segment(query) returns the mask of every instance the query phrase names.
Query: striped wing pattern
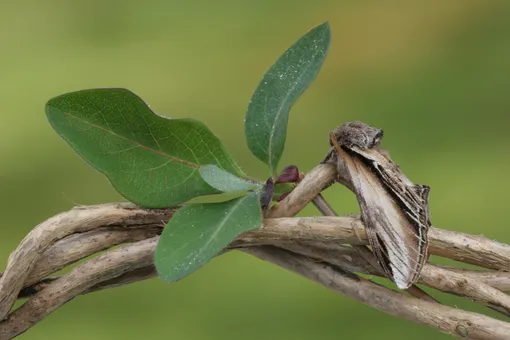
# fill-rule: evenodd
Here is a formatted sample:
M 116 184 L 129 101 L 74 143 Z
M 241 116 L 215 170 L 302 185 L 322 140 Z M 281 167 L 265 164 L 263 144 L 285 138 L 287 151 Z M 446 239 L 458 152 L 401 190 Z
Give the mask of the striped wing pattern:
M 343 158 L 350 175 L 360 207 L 362 218 L 365 224 L 370 244 L 375 255 L 385 272 L 396 284 L 400 289 L 406 289 L 418 279 L 420 271 L 427 259 L 428 242 L 427 237 L 427 232 L 430 225 L 428 202 L 429 187 L 425 186 L 412 184 L 385 153 L 381 152 L 378 148 L 361 149 L 354 146 L 350 149 L 346 149 Z

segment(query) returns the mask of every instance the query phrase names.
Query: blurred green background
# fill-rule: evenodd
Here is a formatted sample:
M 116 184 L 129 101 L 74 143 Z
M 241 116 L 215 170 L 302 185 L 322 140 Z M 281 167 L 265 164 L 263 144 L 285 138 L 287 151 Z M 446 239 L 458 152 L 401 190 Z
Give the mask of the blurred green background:
M 332 27 L 332 47 L 320 75 L 292 110 L 285 153 L 280 165 L 297 164 L 303 172 L 312 168 L 328 152 L 327 132 L 347 120 L 361 120 L 385 130 L 384 146 L 413 182 L 430 184 L 432 223 L 439 227 L 479 234 L 510 244 L 510 230 L 507 216 L 510 127 L 510 1 L 412 1 L 408 2 L 346 1 L 187 1 L 41 1 L 1 1 L 0 12 L 0 201 L 2 220 L 0 239 L 0 268 L 4 267 L 10 252 L 38 222 L 78 204 L 95 204 L 121 200 L 105 178 L 85 163 L 53 132 L 43 113 L 46 100 L 61 93 L 96 87 L 125 87 L 142 96 L 158 113 L 175 118 L 191 117 L 204 121 L 223 141 L 250 175 L 264 179 L 269 175 L 264 165 L 251 156 L 244 142 L 243 121 L 247 103 L 264 72 L 289 45 L 314 26 L 329 19 Z M 449 339 L 437 331 L 386 315 L 274 266 L 234 251 L 215 260 L 192 276 L 171 285 L 157 279 L 76 298 L 19 338 L 26 339 L 134 339 L 163 337 L 169 339 L 370 339 Z M 340 214 L 359 210 L 354 195 L 339 186 L 327 190 L 326 194 Z M 484 309 L 461 300 L 439 295 L 443 301 L 485 313 Z M 302 214 L 318 214 L 312 207 Z

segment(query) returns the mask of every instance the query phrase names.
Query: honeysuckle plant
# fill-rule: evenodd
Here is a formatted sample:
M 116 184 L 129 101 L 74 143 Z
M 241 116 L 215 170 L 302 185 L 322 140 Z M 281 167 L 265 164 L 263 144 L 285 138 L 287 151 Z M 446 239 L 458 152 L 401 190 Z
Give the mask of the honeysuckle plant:
M 268 165 L 270 177 L 262 181 L 248 177 L 228 152 L 220 140 L 202 123 L 193 119 L 171 119 L 157 114 L 139 97 L 127 89 L 116 88 L 90 89 L 64 94 L 49 100 L 46 106 L 46 115 L 53 128 L 82 158 L 107 177 L 118 192 L 129 201 L 147 208 L 162 208 L 183 205 L 164 228 L 155 253 L 155 265 L 160 277 L 167 281 L 176 281 L 190 274 L 205 264 L 221 251 L 239 234 L 260 227 L 264 213 L 272 203 L 291 189 L 298 176 L 297 167 L 291 166 L 278 172 L 279 161 L 284 149 L 290 108 L 317 75 L 326 57 L 330 42 L 330 28 L 328 23 L 323 23 L 309 31 L 284 52 L 265 74 L 256 89 L 249 103 L 245 119 L 245 133 L 247 145 L 254 156 Z M 194 203 L 198 198 L 212 195 L 216 198 L 214 203 Z

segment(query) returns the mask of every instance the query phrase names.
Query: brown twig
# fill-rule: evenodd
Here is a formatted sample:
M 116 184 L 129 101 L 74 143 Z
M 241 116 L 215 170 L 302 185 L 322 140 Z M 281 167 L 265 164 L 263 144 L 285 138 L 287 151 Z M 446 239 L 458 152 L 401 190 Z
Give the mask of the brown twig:
M 71 273 L 46 285 L 45 289 L 38 293 L 30 301 L 35 301 L 24 305 L 11 315 L 9 319 L 0 324 L 0 338 L 9 338 L 15 335 L 12 330 L 21 331 L 29 327 L 74 296 L 117 285 L 126 282 L 132 282 L 147 277 L 152 277 L 154 273 L 151 269 L 152 256 L 156 243 L 155 239 L 149 239 L 109 252 L 75 268 Z M 413 314 L 403 313 L 402 308 L 407 311 L 409 302 L 405 295 L 398 294 L 365 281 L 358 278 L 354 280 L 358 284 L 364 284 L 363 288 L 372 294 L 376 294 L 373 299 L 366 299 L 361 301 L 391 314 L 430 325 L 432 321 L 427 318 L 415 320 Z M 445 315 L 441 314 L 435 317 L 445 318 L 439 326 L 441 330 L 457 334 L 471 334 L 474 338 L 475 331 L 486 326 L 485 324 L 479 325 L 480 320 L 485 322 L 484 317 L 471 313 L 462 312 L 451 314 L 451 307 Z M 315 260 L 308 260 L 298 257 L 297 260 L 287 259 L 274 247 L 262 247 L 263 253 L 257 247 L 244 250 L 263 259 L 268 259 L 280 265 L 283 265 L 267 254 L 276 256 L 286 263 L 291 261 L 300 265 L 292 264 L 292 270 L 304 274 L 300 267 L 306 264 L 306 269 L 313 263 L 313 268 L 309 268 L 314 273 L 307 273 L 307 277 L 324 269 L 323 265 Z M 317 280 L 320 284 L 335 285 L 336 290 L 348 296 L 358 298 L 353 293 L 352 282 L 346 286 L 345 280 L 353 280 L 351 276 L 341 275 L 337 273 L 335 282 L 330 278 Z M 420 305 L 416 308 L 426 308 L 422 313 L 431 313 L 435 309 L 425 305 Z M 391 305 L 384 304 L 380 305 L 375 303 L 380 299 L 388 299 L 392 301 Z M 133 272 L 124 272 L 123 276 L 116 276 L 128 268 Z M 34 323 L 25 323 L 20 320 L 30 319 Z M 499 336 L 496 328 L 491 335 Z M 137 269 L 141 269 L 143 273 L 140 277 Z M 464 324 L 457 321 L 461 316 Z M 504 337 L 495 337 L 492 339 L 504 339 Z M 411 300 L 413 304 L 418 303 Z M 288 253 L 283 254 L 288 257 Z
M 165 224 L 161 222 L 154 225 L 110 226 L 90 231 L 71 235 L 58 241 L 47 249 L 43 254 L 41 258 L 36 264 L 25 282 L 25 286 L 36 282 L 41 279 L 95 253 L 102 251 L 119 244 L 136 242 L 160 235 Z
M 105 206 L 101 205 L 89 207 L 79 207 L 72 210 L 55 216 L 35 227 L 25 238 L 9 258 L 6 269 L 0 281 L 0 320 L 4 319 L 12 307 L 28 276 L 46 249 L 59 240 L 75 233 L 82 233 L 108 225 L 135 225 L 149 222 L 153 224 L 169 218 L 175 209 L 161 209 L 151 210 L 135 208 L 130 204 L 121 204 Z
M 268 218 L 285 217 L 290 217 L 294 216 L 298 213 L 316 197 L 325 188 L 335 181 L 337 175 L 337 171 L 335 166 L 331 164 L 323 164 L 316 167 L 312 170 L 304 177 L 296 188 L 282 201 L 271 208 L 267 215 Z
M 101 283 L 120 276 L 131 270 L 139 269 L 149 266 L 153 263 L 153 253 L 159 237 L 155 237 L 110 251 L 76 267 L 69 273 L 50 283 L 42 290 L 38 292 L 19 308 L 10 314 L 7 319 L 0 323 L 0 339 L 9 339 L 20 334 L 62 305 L 76 296 Z
M 304 244 L 325 243 L 323 244 L 340 243 L 355 245 L 368 245 L 368 239 L 363 225 L 358 216 L 344 216 L 342 217 L 310 217 L 269 219 L 265 221 L 263 231 L 255 231 L 246 233 L 243 237 L 243 242 L 249 242 L 252 246 L 257 244 L 257 238 L 274 239 L 274 245 L 278 245 L 278 240 L 291 240 Z M 457 232 L 431 227 L 429 231 L 429 250 L 431 254 L 486 268 L 506 271 L 510 271 L 510 245 L 505 244 L 480 236 Z M 491 258 L 490 262 L 484 260 L 486 256 Z
M 351 234 L 357 234 L 357 242 L 367 242 L 365 234 L 359 232 L 357 219 L 353 217 L 321 218 L 306 218 L 294 218 L 266 219 L 262 228 L 242 234 L 231 244 L 230 249 L 267 245 L 273 245 L 336 264 L 350 271 L 379 276 L 385 276 L 373 268 L 353 247 L 341 245 L 352 241 L 347 231 L 352 228 Z M 67 261 L 57 262 L 47 261 L 44 255 L 40 263 L 28 278 L 26 282 L 35 282 L 44 278 L 46 273 L 53 273 L 76 261 L 72 254 L 80 254 L 84 257 L 91 255 L 89 244 L 96 244 L 96 239 L 99 235 L 115 233 L 118 226 L 101 228 L 94 232 L 82 233 L 71 236 L 56 243 L 46 251 L 46 254 L 59 254 Z M 510 291 L 510 272 L 473 270 L 434 266 L 487 284 L 499 290 L 506 292 Z M 100 249 L 105 249 L 116 244 L 116 241 L 105 245 Z M 78 238 L 82 239 L 75 244 L 70 242 Z M 492 241 L 488 240 L 486 246 L 490 247 Z M 145 226 L 141 225 L 137 227 L 143 230 Z M 323 235 L 328 235 L 326 241 Z M 434 238 L 430 242 L 437 242 Z M 70 247 L 71 243 L 76 246 Z M 452 257 L 448 252 L 447 256 Z M 131 228 L 126 230 L 135 230 Z
M 129 271 L 117 277 L 103 281 L 82 292 L 81 294 L 87 294 L 106 289 L 113 288 L 145 280 L 156 277 L 157 273 L 154 266 L 152 265 Z M 43 279 L 37 283 L 23 289 L 21 291 L 18 297 L 20 299 L 27 298 L 36 294 L 45 288 L 51 283 L 59 279 L 62 276 L 50 277 L 52 278 Z
M 451 308 L 405 295 L 375 284 L 367 280 L 357 280 L 348 275 L 343 274 L 330 265 L 318 262 L 310 258 L 273 247 L 269 249 L 265 248 L 263 253 L 258 252 L 260 248 L 251 248 L 247 250 L 257 256 L 317 282 L 333 290 L 392 315 L 440 329 L 441 331 L 466 338 L 475 339 L 507 339 L 510 332 L 510 324 L 481 315 Z

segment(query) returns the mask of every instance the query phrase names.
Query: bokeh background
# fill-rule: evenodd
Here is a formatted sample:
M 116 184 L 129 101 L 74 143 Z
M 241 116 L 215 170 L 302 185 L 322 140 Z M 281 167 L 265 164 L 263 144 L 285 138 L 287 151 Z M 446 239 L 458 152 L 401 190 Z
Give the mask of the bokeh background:
M 297 164 L 303 172 L 312 168 L 326 154 L 328 131 L 345 121 L 357 119 L 386 130 L 383 144 L 412 181 L 431 185 L 432 224 L 443 228 L 481 234 L 510 244 L 510 227 L 508 220 L 510 97 L 510 1 L 340 1 L 336 0 L 294 1 L 261 0 L 255 1 L 179 1 L 29 0 L 0 2 L 0 202 L 2 221 L 0 228 L 0 269 L 4 267 L 8 256 L 27 233 L 42 220 L 79 204 L 95 204 L 122 200 L 104 177 L 81 160 L 52 130 L 43 113 L 46 100 L 59 94 L 85 88 L 125 87 L 140 95 L 159 113 L 174 118 L 191 117 L 204 121 L 222 140 L 250 175 L 264 180 L 269 175 L 264 165 L 251 156 L 244 142 L 243 121 L 248 101 L 264 72 L 289 45 L 314 26 L 328 19 L 332 27 L 332 46 L 319 77 L 292 109 L 285 153 L 281 165 Z M 434 330 L 392 317 L 337 294 L 293 274 L 244 254 L 233 252 L 215 260 L 186 279 L 170 285 L 157 279 L 80 297 L 59 309 L 19 338 L 26 339 L 128 339 L 156 338 L 201 340 L 210 339 L 441 339 L 449 337 Z M 339 185 L 325 194 L 339 212 L 347 213 L 359 210 L 354 196 Z M 435 294 L 446 302 L 481 312 L 486 310 L 458 299 Z M 312 207 L 302 214 L 318 215 Z

